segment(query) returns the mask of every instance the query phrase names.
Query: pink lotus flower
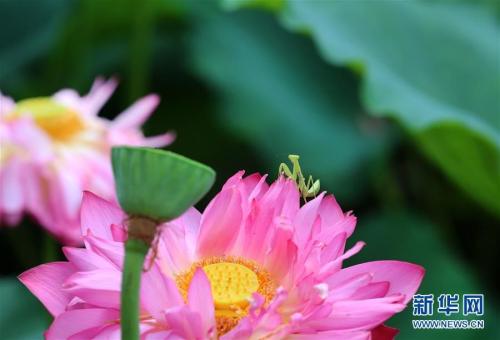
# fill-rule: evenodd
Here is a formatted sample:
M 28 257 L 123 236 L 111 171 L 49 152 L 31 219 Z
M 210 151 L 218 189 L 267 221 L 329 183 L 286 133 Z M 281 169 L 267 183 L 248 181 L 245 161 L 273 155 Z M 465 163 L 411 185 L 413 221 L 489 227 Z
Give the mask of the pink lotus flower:
M 361 241 L 345 252 L 346 239 L 353 233 L 356 219 L 351 213 L 343 213 L 333 196 L 323 194 L 301 206 L 298 189 L 293 181 L 281 178 L 269 186 L 258 173 L 244 178 L 242 171 L 227 181 L 222 190 L 210 203 L 202 214 L 193 208 L 176 220 L 163 226 L 154 257 L 150 254 L 141 284 L 141 339 L 357 339 L 392 338 L 397 331 L 381 325 L 394 314 L 403 310 L 419 286 L 425 270 L 417 265 L 396 261 L 378 261 L 342 268 L 342 261 L 359 252 L 364 245 Z M 123 244 L 126 234 L 123 224 L 125 214 L 114 205 L 86 192 L 82 205 L 81 222 L 85 248 L 63 248 L 68 261 L 45 264 L 23 273 L 19 278 L 41 301 L 55 318 L 46 335 L 47 339 L 119 338 L 120 281 L 122 272 Z
M 114 91 L 116 84 L 115 80 L 104 81 L 97 78 L 88 95 L 81 97 L 74 91 L 69 89 L 61 90 L 51 97 L 35 98 L 20 101 L 16 103 L 11 99 L 0 94 L 0 143 L 1 147 L 0 160 L 0 221 L 12 225 L 17 223 L 24 213 L 32 215 L 50 232 L 67 244 L 81 244 L 81 237 L 79 227 L 79 211 L 83 190 L 90 190 L 108 199 L 114 199 L 114 188 L 110 160 L 110 147 L 117 144 L 155 146 L 163 146 L 169 144 L 175 137 L 169 133 L 146 139 L 139 129 L 159 103 L 158 95 L 149 95 L 139 100 L 112 122 L 96 115 Z

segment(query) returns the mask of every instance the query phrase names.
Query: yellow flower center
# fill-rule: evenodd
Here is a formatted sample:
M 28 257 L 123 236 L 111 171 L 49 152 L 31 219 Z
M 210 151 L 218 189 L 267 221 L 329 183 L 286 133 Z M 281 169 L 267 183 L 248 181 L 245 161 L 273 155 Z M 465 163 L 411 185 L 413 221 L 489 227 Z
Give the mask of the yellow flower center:
M 76 112 L 56 102 L 52 99 L 47 97 L 41 97 L 23 100 L 18 102 L 14 111 L 14 117 L 27 116 L 32 116 L 37 125 L 41 128 L 52 138 L 56 140 L 63 141 L 68 140 L 84 128 L 84 124 Z
M 190 283 L 195 272 L 198 268 L 202 268 L 206 275 L 211 285 L 211 290 L 215 307 L 215 313 L 217 328 L 217 334 L 220 336 L 228 332 L 238 324 L 239 320 L 247 315 L 251 298 L 253 293 L 258 293 L 264 297 L 266 303 L 270 302 L 273 297 L 277 287 L 275 283 L 268 272 L 252 261 L 241 258 L 224 256 L 225 257 L 213 257 L 194 263 L 188 271 L 176 276 L 176 284 L 186 300 Z
M 252 294 L 257 291 L 259 287 L 259 283 L 257 275 L 247 267 L 241 264 L 225 262 L 203 265 L 203 269 L 211 284 L 212 293 L 216 309 L 223 310 L 230 310 L 233 305 L 241 307 L 246 307 Z

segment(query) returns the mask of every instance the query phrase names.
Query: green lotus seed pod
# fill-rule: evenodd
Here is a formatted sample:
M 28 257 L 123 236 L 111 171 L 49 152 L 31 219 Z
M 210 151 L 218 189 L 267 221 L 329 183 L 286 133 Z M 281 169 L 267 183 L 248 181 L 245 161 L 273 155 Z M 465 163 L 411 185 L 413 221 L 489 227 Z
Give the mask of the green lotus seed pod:
M 112 163 L 118 200 L 124 211 L 130 216 L 142 216 L 159 221 L 168 221 L 174 219 L 184 213 L 188 208 L 196 203 L 206 194 L 213 184 L 215 179 L 215 172 L 210 167 L 169 151 L 140 147 L 113 147 L 112 152 Z

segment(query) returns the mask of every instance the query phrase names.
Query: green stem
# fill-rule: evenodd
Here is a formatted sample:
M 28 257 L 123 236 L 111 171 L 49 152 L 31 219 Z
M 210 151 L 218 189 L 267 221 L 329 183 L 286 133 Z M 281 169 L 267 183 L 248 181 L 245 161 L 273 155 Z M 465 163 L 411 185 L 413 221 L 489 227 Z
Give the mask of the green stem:
M 141 276 L 144 260 L 148 250 L 148 246 L 141 240 L 128 238 L 125 247 L 125 260 L 122 279 L 121 304 L 121 331 L 123 340 L 139 340 L 139 301 Z

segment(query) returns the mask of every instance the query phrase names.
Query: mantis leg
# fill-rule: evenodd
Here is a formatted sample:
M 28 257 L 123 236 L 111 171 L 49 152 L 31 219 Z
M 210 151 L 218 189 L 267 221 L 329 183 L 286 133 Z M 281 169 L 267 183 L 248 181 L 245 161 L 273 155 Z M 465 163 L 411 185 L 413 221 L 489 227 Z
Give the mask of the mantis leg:
M 293 174 L 291 170 L 289 168 L 285 163 L 281 163 L 278 171 L 280 175 L 283 174 L 287 177 L 293 179 Z

